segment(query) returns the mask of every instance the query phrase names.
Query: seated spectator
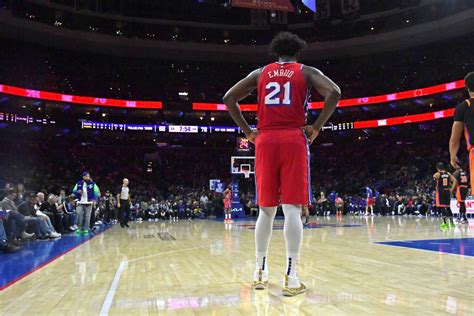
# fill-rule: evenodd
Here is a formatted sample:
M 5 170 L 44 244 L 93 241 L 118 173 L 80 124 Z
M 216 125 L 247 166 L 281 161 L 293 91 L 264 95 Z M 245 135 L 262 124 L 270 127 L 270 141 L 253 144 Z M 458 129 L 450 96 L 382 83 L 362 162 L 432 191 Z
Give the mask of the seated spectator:
M 3 220 L 0 220 L 0 252 L 8 253 L 12 253 L 17 251 L 21 249 L 21 248 L 12 244 L 8 242 L 7 237 L 3 224 Z
M 111 223 L 112 220 L 116 219 L 116 216 L 114 216 L 115 206 L 115 198 L 111 194 L 109 190 L 108 189 L 103 197 L 102 196 L 100 201 L 101 203 L 101 209 L 103 213 L 103 215 L 104 223 L 107 224 Z M 73 194 L 71 198 L 74 198 Z
M 63 205 L 63 209 L 65 213 L 69 216 L 69 221 L 70 229 L 74 231 L 78 229 L 77 222 L 76 203 L 76 199 L 74 195 L 70 195 L 64 200 Z
M 157 203 L 155 198 L 152 198 L 148 204 L 148 208 L 146 212 L 146 219 L 150 221 L 157 220 L 159 217 L 159 206 Z
M 48 237 L 53 238 L 57 238 L 61 237 L 61 234 L 57 232 L 51 222 L 50 218 L 44 213 L 40 210 L 45 203 L 44 198 L 45 200 L 45 196 L 43 192 L 39 192 L 38 194 L 37 192 L 37 198 L 36 200 L 37 202 L 35 206 L 36 214 L 37 217 L 42 218 L 48 232 Z
M 11 253 L 20 250 L 20 248 L 8 242 L 7 235 L 5 231 L 4 224 L 3 224 L 6 219 L 7 219 L 8 215 L 9 214 L 5 211 L 7 210 L 0 210 L 0 251 L 6 253 Z
M 200 203 L 203 211 L 207 213 L 208 206 L 209 202 L 208 196 L 203 192 L 200 198 Z
M 27 197 L 26 195 L 26 191 L 24 185 L 21 183 L 20 183 L 16 185 L 16 190 L 17 196 L 15 200 L 16 205 L 20 205 L 21 202 L 25 201 Z
M 50 194 L 47 199 L 47 203 L 43 203 L 40 210 L 49 217 L 56 231 L 62 234 L 69 232 L 69 219 L 62 209 L 62 206 L 57 205 L 57 198 L 54 194 Z
M 199 202 L 196 200 L 195 200 L 192 205 L 192 211 L 191 218 L 195 218 L 202 219 L 205 217 L 204 213 L 201 208 Z
M 35 232 L 36 239 L 41 240 L 47 240 L 49 235 L 52 232 L 48 230 L 44 220 L 36 216 L 36 211 L 34 207 L 37 201 L 37 196 L 31 193 L 26 201 L 21 202 L 18 206 L 18 212 L 22 214 L 25 219 L 37 222 L 35 226 L 39 227 L 39 231 Z
M 159 218 L 165 220 L 168 215 L 170 215 L 171 217 L 170 212 L 171 211 L 168 207 L 168 205 L 167 203 L 163 203 L 160 205 L 159 212 Z
M 171 205 L 170 212 L 170 220 L 174 220 L 174 221 L 178 220 L 178 202 L 175 200 L 174 200 Z
M 19 213 L 14 201 L 16 197 L 16 192 L 12 189 L 8 189 L 6 197 L 2 201 L 0 205 L 1 208 L 9 213 L 5 229 L 6 227 L 7 238 L 16 246 L 18 246 L 17 240 L 18 238 L 25 239 L 23 240 L 32 238 L 35 234 L 28 234 L 25 230 L 29 224 L 33 231 L 39 232 L 39 227 L 38 222 L 27 219 L 25 219 L 23 215 Z

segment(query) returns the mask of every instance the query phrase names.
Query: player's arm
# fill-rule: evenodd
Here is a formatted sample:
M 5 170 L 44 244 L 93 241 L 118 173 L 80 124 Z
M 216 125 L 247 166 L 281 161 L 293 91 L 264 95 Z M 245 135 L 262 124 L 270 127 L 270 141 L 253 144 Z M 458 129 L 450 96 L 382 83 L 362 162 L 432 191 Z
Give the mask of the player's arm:
M 455 121 L 453 124 L 449 143 L 450 157 L 450 162 L 453 167 L 458 169 L 460 168 L 459 163 L 457 156 L 460 146 L 460 142 L 464 128 L 464 123 L 460 121 Z
M 258 69 L 253 71 L 246 77 L 241 80 L 232 87 L 227 91 L 223 98 L 223 102 L 225 103 L 230 114 L 235 123 L 239 126 L 249 140 L 249 141 L 254 142 L 257 135 L 257 131 L 251 129 L 248 123 L 243 116 L 239 106 L 238 102 L 244 99 L 257 88 L 258 80 L 262 70 Z
M 460 169 L 459 162 L 457 155 L 460 147 L 460 143 L 462 135 L 464 128 L 464 117 L 467 106 L 468 105 L 464 102 L 457 105 L 455 110 L 454 117 L 454 121 L 452 127 L 451 135 L 449 143 L 450 158 L 450 162 L 453 167 L 457 169 Z
M 330 79 L 326 76 L 319 70 L 313 67 L 305 66 L 303 68 L 303 72 L 305 76 L 306 82 L 316 89 L 324 98 L 324 106 L 316 121 L 311 126 L 314 130 L 313 132 L 311 128 L 307 128 L 306 131 L 311 143 L 318 136 L 319 132 L 335 110 L 338 102 L 341 96 L 341 91 L 339 87 Z
M 433 179 L 436 180 L 440 179 L 439 178 L 439 174 L 440 176 L 439 172 L 437 172 L 433 175 Z
M 452 183 L 451 187 L 451 191 L 453 194 L 457 186 L 457 181 L 455 177 L 451 174 L 449 173 L 450 178 Z

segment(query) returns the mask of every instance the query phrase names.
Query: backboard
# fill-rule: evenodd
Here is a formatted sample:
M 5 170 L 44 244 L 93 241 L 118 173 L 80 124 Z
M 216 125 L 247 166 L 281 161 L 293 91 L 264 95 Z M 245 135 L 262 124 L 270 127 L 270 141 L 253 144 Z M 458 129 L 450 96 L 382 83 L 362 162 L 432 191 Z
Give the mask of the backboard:
M 232 156 L 231 159 L 231 164 L 230 166 L 231 170 L 231 174 L 236 175 L 243 175 L 247 177 L 246 175 L 250 175 L 255 174 L 255 157 L 253 156 Z

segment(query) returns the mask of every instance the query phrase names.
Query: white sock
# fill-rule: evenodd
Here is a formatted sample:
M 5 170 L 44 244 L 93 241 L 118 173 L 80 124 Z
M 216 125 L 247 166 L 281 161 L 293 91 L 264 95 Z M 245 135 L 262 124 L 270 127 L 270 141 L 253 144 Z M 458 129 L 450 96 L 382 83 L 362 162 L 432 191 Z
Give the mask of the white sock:
M 302 223 L 301 218 L 301 212 L 302 208 L 301 205 L 297 205 L 283 204 L 282 206 L 285 217 L 284 228 L 284 234 L 286 246 L 287 258 L 287 267 L 286 274 L 292 277 L 296 277 L 297 265 L 299 258 L 302 239 L 303 231 Z
M 259 215 L 256 223 L 255 234 L 256 256 L 256 269 L 262 269 L 263 271 L 267 271 L 267 256 L 269 244 L 271 238 L 273 226 L 273 221 L 277 211 L 277 207 L 260 207 Z

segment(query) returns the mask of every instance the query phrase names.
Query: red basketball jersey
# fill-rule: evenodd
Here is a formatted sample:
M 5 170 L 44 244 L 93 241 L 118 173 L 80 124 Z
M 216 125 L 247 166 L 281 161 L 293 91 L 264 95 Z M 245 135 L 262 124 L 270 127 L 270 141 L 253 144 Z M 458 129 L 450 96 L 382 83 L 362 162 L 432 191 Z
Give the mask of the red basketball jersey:
M 232 191 L 229 191 L 225 194 L 224 199 L 224 203 L 229 202 L 229 204 L 232 200 Z
M 295 62 L 288 62 L 286 63 L 273 63 L 264 67 L 258 81 L 257 91 L 258 95 L 258 111 L 257 109 L 258 123 L 257 127 L 259 130 L 272 129 L 300 128 L 306 125 L 306 118 L 307 104 L 309 97 L 309 89 L 302 71 L 303 65 Z

